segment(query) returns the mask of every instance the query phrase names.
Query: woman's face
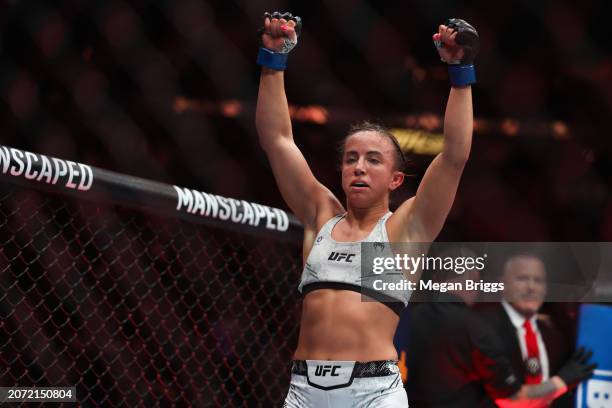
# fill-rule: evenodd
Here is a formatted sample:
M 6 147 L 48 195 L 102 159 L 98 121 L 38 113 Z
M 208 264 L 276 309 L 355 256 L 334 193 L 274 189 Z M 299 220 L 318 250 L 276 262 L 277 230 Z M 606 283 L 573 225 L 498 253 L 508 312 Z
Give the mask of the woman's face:
M 403 174 L 396 169 L 395 146 L 384 136 L 372 131 L 362 131 L 352 135 L 345 141 L 344 152 L 342 159 L 342 186 L 350 205 L 356 208 L 366 208 L 374 205 L 387 198 L 389 194 L 403 183 Z

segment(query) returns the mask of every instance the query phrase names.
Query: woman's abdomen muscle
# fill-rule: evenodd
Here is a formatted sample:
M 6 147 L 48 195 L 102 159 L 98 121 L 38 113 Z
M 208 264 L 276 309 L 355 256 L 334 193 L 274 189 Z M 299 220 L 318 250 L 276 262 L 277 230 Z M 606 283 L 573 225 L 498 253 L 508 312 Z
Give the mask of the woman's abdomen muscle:
M 377 301 L 364 301 L 361 294 L 353 291 L 332 289 L 319 289 L 307 294 L 303 302 L 300 332 L 297 349 L 293 358 L 301 360 L 338 360 L 361 361 L 392 360 L 397 358 L 397 354 L 392 341 L 399 318 L 391 309 Z

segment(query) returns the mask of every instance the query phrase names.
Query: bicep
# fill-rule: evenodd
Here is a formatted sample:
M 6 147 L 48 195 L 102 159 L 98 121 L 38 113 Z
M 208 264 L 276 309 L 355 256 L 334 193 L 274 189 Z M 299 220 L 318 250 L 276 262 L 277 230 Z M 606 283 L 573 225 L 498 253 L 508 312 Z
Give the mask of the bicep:
M 329 190 L 316 179 L 302 153 L 292 139 L 280 139 L 265 149 L 278 187 L 285 201 L 291 210 L 303 224 L 313 224 L 319 211 L 328 207 L 341 206 L 338 201 Z

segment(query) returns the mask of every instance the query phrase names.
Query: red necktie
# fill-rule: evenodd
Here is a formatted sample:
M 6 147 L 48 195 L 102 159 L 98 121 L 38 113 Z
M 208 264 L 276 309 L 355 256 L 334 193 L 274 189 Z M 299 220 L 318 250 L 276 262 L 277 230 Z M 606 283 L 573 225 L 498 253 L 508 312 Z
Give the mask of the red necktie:
M 529 320 L 526 320 L 524 324 L 525 332 L 525 340 L 527 352 L 527 358 L 525 362 L 526 371 L 525 380 L 525 384 L 539 384 L 542 380 L 542 372 L 540 360 L 538 344 L 536 335 Z

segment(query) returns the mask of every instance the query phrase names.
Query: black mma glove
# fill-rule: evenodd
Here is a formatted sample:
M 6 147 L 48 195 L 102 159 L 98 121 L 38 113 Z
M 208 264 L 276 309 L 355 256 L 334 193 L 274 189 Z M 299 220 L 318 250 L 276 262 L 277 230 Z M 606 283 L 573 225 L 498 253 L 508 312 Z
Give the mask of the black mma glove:
M 475 73 L 475 69 L 473 63 L 480 47 L 479 35 L 475 28 L 464 20 L 460 19 L 449 19 L 446 26 L 441 25 L 438 33 L 434 34 L 434 42 L 442 60 L 449 65 L 449 75 L 452 86 L 465 86 L 470 85 L 476 82 Z
M 277 12 L 271 13 L 266 12 L 264 15 L 264 26 L 257 31 L 262 45 L 260 48 L 257 60 L 258 65 L 270 68 L 276 70 L 285 70 L 287 63 L 288 53 L 294 48 L 298 41 L 298 37 L 301 31 L 301 18 L 290 13 L 281 13 Z
M 561 368 L 556 375 L 560 377 L 565 382 L 568 387 L 571 387 L 591 377 L 595 368 L 598 367 L 596 363 L 589 364 L 589 360 L 593 353 L 587 350 L 583 347 L 580 347 L 566 363 Z

